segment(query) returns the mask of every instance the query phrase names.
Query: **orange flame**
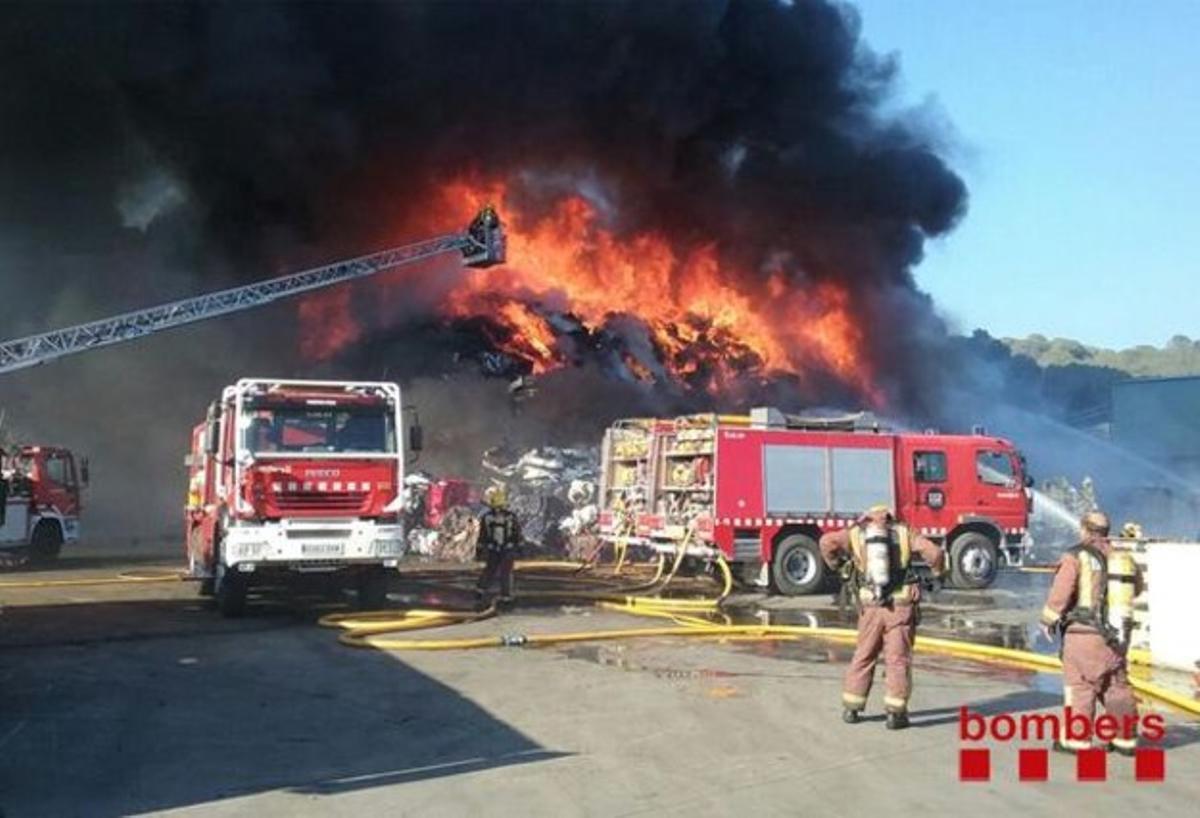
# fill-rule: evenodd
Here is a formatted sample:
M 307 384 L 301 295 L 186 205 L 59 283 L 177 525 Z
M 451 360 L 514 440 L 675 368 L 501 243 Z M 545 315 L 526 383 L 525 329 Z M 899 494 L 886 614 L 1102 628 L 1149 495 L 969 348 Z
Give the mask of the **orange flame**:
M 489 332 L 489 339 L 496 346 L 519 358 L 530 362 L 534 374 L 541 374 L 555 368 L 561 360 L 556 350 L 556 338 L 553 328 L 527 304 L 519 301 L 504 301 L 492 314 L 495 320 L 509 331 L 509 337 L 504 338 Z
M 715 245 L 703 245 L 681 256 L 666 237 L 649 232 L 621 238 L 604 228 L 595 207 L 581 196 L 565 197 L 540 218 L 523 220 L 501 184 L 459 182 L 443 188 L 446 206 L 435 210 L 463 221 L 484 201 L 495 202 L 506 219 L 509 263 L 503 267 L 472 271 L 448 299 L 447 312 L 453 316 L 487 315 L 510 331 L 511 341 L 497 346 L 543 372 L 563 365 L 544 320 L 537 322 L 529 304 L 572 314 L 590 330 L 596 330 L 615 314 L 633 314 L 646 325 L 669 373 L 682 380 L 702 369 L 709 373 L 708 389 L 718 391 L 741 375 L 788 373 L 802 378 L 815 367 L 831 371 L 877 405 L 882 401 L 872 384 L 873 373 L 863 352 L 865 340 L 852 315 L 849 292 L 829 281 L 803 288 L 789 287 L 780 273 L 755 286 L 753 278 L 722 268 Z M 630 370 L 643 381 L 651 377 L 643 362 Z M 495 304 L 504 302 L 506 309 L 497 312 Z
M 569 314 L 590 331 L 597 331 L 618 314 L 634 315 L 645 326 L 660 361 L 640 360 L 628 350 L 620 353 L 632 377 L 649 382 L 662 375 L 718 393 L 743 378 L 788 374 L 804 380 L 813 371 L 831 372 L 878 408 L 883 402 L 866 354 L 863 333 L 854 318 L 849 292 L 834 281 L 801 287 L 789 283 L 781 271 L 764 279 L 723 267 L 714 243 L 681 252 L 664 235 L 648 232 L 622 237 L 605 228 L 595 206 L 580 195 L 567 196 L 537 218 L 524 217 L 502 182 L 459 181 L 446 185 L 422 217 L 425 231 L 444 231 L 447 224 L 466 225 L 483 202 L 494 202 L 506 224 L 509 264 L 487 269 L 470 269 L 442 302 L 445 316 L 459 318 L 484 317 L 489 343 L 541 374 L 568 364 L 547 314 Z M 362 334 L 350 317 L 348 295 L 333 292 L 305 300 L 301 317 L 329 331 L 320 343 L 305 339 L 308 357 L 326 358 Z

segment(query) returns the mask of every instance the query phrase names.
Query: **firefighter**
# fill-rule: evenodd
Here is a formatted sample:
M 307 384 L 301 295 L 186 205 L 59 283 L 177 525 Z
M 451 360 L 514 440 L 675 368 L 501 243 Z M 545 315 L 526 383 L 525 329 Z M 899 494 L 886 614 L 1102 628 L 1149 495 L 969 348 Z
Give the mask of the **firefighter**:
M 845 676 L 843 691 L 843 720 L 850 724 L 857 723 L 866 704 L 878 658 L 882 652 L 886 671 L 884 703 L 887 729 L 902 729 L 908 726 L 908 703 L 911 691 L 911 657 L 919 616 L 920 582 L 910 563 L 911 553 L 915 551 L 930 567 L 937 583 L 942 575 L 944 555 L 941 548 L 897 522 L 887 505 L 870 507 L 851 528 L 825 534 L 820 541 L 821 554 L 826 565 L 840 573 L 855 594 L 859 615 L 856 648 Z
M 1137 745 L 1136 704 L 1127 674 L 1126 656 L 1133 624 L 1133 598 L 1143 590 L 1143 578 L 1129 551 L 1116 550 L 1109 541 L 1110 521 L 1101 511 L 1091 511 L 1082 518 L 1080 528 L 1081 542 L 1062 555 L 1040 618 L 1047 639 L 1055 633 L 1061 638 L 1065 708 L 1087 717 L 1090 730 L 1098 699 L 1120 725 L 1120 735 L 1112 740 L 1111 749 L 1132 756 Z M 1090 748 L 1090 742 L 1059 735 L 1054 748 L 1065 753 Z
M 517 551 L 522 542 L 522 535 L 519 522 L 515 514 L 507 508 L 507 493 L 503 486 L 491 486 L 485 492 L 484 498 L 488 508 L 480 518 L 478 545 L 486 561 L 476 587 L 477 600 L 482 601 L 493 582 L 498 581 L 500 586 L 500 602 L 511 603 L 514 593 L 513 569 Z
M 475 216 L 468 228 L 468 232 L 474 239 L 482 244 L 487 243 L 489 231 L 494 230 L 499 224 L 499 217 L 493 204 L 487 203 Z

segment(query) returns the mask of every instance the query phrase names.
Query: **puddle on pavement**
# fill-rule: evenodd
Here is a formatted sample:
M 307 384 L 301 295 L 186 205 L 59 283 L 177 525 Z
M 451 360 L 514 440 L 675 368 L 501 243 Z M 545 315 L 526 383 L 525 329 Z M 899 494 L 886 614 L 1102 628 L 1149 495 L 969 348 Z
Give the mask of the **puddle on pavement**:
M 1026 609 L 1045 593 L 1046 578 L 1038 576 L 1010 573 L 1003 576 L 997 587 L 986 592 L 945 590 L 923 603 L 920 634 L 1056 656 L 1057 644 L 1044 638 L 1035 622 L 999 622 L 988 619 L 988 611 L 1008 613 Z M 651 646 L 643 642 L 579 644 L 557 650 L 568 658 L 631 672 L 644 672 L 666 679 L 719 679 L 746 676 L 794 676 L 790 674 L 743 673 L 726 669 L 668 667 L 647 661 Z M 812 609 L 767 607 L 774 598 L 758 597 L 728 605 L 712 620 L 717 623 L 855 628 L 855 611 L 826 607 Z M 990 662 L 919 653 L 915 657 L 916 668 L 969 677 L 1019 684 L 1037 692 L 1061 694 L 1062 679 L 1058 674 Z M 853 645 L 812 639 L 730 640 L 725 643 L 741 653 L 807 664 L 845 664 L 852 655 Z M 439 586 L 410 588 L 408 593 L 392 593 L 390 598 L 406 607 L 465 607 L 472 597 L 470 588 Z M 1132 674 L 1188 696 L 1199 695 L 1195 682 L 1185 673 L 1134 668 Z M 539 615 L 545 615 L 547 607 L 565 616 L 591 609 L 587 606 L 547 605 Z M 679 597 L 695 596 L 684 591 Z
M 736 671 L 722 668 L 677 668 L 648 661 L 641 655 L 648 653 L 651 648 L 645 643 L 605 643 L 576 645 L 560 648 L 559 652 L 568 659 L 579 660 L 628 672 L 648 673 L 658 678 L 670 680 L 727 680 L 746 677 L 765 678 L 798 678 L 802 676 L 794 673 L 773 673 Z M 768 642 L 740 643 L 738 648 L 757 655 L 775 657 L 777 648 L 784 646 L 790 654 L 786 658 L 815 662 L 831 661 L 829 652 L 819 646 L 808 646 L 809 656 L 802 657 L 793 649 L 803 647 L 802 643 L 772 641 Z M 849 656 L 848 651 L 843 659 Z
M 745 675 L 740 673 L 717 669 L 699 668 L 680 669 L 646 663 L 632 654 L 641 652 L 627 644 L 585 644 L 569 646 L 560 650 L 563 655 L 570 659 L 580 660 L 606 667 L 629 672 L 648 673 L 658 678 L 674 680 L 701 679 L 727 679 Z
M 962 613 L 938 615 L 926 610 L 920 628 L 920 634 L 1050 655 L 1057 655 L 1057 644 L 1045 639 L 1035 623 L 1000 623 Z M 1062 681 L 1060 674 L 993 662 L 924 653 L 917 653 L 914 660 L 917 669 L 1020 685 L 1038 693 L 1061 695 Z M 727 640 L 725 644 L 744 654 L 807 664 L 846 664 L 853 653 L 853 645 L 814 639 Z M 730 670 L 680 669 L 656 666 L 634 656 L 630 645 L 576 645 L 564 651 L 568 657 L 628 671 L 648 672 L 662 678 L 679 679 L 701 679 L 775 674 L 745 674 Z M 724 609 L 722 618 L 734 624 L 786 625 L 808 627 L 855 627 L 855 614 L 836 610 L 767 609 L 751 604 Z M 1132 674 L 1186 695 L 1196 694 L 1195 686 L 1186 674 L 1135 667 Z

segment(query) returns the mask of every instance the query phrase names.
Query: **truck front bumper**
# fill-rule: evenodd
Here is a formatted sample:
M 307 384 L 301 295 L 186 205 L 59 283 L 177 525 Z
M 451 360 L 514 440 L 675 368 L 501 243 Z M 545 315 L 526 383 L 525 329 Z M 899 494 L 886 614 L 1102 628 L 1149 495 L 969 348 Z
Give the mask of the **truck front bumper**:
M 380 524 L 370 520 L 312 520 L 306 519 L 231 526 L 225 533 L 221 560 L 228 566 L 243 566 L 249 571 L 251 565 L 278 566 L 312 570 L 331 569 L 354 564 L 377 564 L 394 567 L 407 549 L 402 525 Z

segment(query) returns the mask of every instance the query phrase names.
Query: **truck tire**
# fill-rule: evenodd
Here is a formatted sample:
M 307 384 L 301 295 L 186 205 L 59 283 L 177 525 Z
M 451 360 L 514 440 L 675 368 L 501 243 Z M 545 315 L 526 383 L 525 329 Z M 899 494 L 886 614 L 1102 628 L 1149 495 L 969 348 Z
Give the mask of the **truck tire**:
M 63 541 L 61 531 L 58 524 L 44 520 L 36 525 L 31 541 L 29 550 L 30 562 L 36 565 L 47 565 L 54 562 L 59 556 Z
M 775 589 L 778 593 L 789 596 L 796 596 L 814 593 L 821 589 L 825 582 L 826 566 L 821 558 L 818 545 L 812 538 L 804 534 L 793 534 L 786 537 L 775 545 L 771 566 L 771 578 Z
M 359 579 L 357 595 L 358 606 L 360 610 L 378 610 L 387 607 L 387 596 L 390 586 L 390 572 L 382 568 L 373 568 L 365 571 Z
M 986 588 L 994 582 L 999 568 L 997 547 L 987 535 L 977 532 L 965 532 L 954 539 L 950 549 L 950 574 L 953 585 L 958 588 L 973 589 Z
M 248 587 L 247 580 L 236 571 L 231 571 L 225 565 L 221 564 L 217 567 L 215 579 L 214 598 L 218 612 L 225 618 L 234 618 L 242 616 L 245 612 Z

